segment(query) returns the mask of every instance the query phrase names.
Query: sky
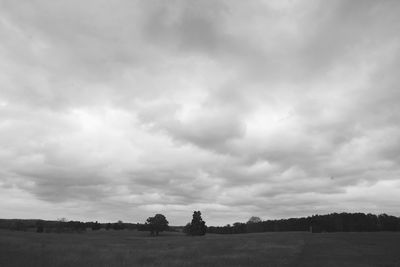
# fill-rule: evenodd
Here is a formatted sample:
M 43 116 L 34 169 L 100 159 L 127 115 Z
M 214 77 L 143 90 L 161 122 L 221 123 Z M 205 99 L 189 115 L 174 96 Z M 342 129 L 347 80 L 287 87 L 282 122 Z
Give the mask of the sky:
M 157 213 L 165 214 L 171 225 L 183 225 L 190 221 L 194 210 L 200 210 L 208 226 L 247 221 L 253 215 L 264 220 L 306 216 L 336 212 L 386 213 L 399 216 L 400 190 L 400 1 L 276 0 L 269 1 L 212 0 L 151 0 L 147 1 L 117 0 L 58 1 L 44 0 L 20 1 L 0 0 L 0 218 L 58 219 L 110 222 L 142 222 Z

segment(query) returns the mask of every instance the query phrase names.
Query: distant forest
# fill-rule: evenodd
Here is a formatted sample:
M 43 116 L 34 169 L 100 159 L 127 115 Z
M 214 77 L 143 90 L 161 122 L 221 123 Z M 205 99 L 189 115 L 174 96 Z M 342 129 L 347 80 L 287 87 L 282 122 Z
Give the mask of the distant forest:
M 0 229 L 6 229 L 14 231 L 35 231 L 39 233 L 74 233 L 72 232 L 80 233 L 88 231 L 97 231 L 102 229 L 107 230 L 129 230 L 150 231 L 148 224 L 132 223 L 127 223 L 120 221 L 113 223 L 86 222 L 76 221 L 68 221 L 64 219 L 60 219 L 56 221 L 45 220 L 25 219 L 0 219 Z M 178 231 L 173 227 L 169 227 L 168 231 Z
M 261 221 L 259 222 L 235 223 L 232 225 L 228 225 L 221 227 L 208 227 L 207 233 L 228 234 L 248 233 L 265 232 L 296 231 L 309 231 L 314 233 L 325 232 L 364 232 L 387 231 L 400 231 L 400 218 L 384 214 L 378 215 L 359 213 L 334 213 L 326 215 L 315 215 L 308 217 Z
M 235 234 L 265 232 L 302 231 L 309 231 L 314 233 L 327 232 L 365 232 L 388 231 L 400 231 L 400 217 L 383 214 L 378 215 L 359 213 L 334 213 L 325 215 L 315 215 L 307 217 L 260 221 L 250 221 L 246 223 L 237 222 L 232 225 L 220 226 L 211 226 L 207 227 L 207 233 L 222 234 Z M 56 221 L 38 220 L 0 219 L 0 229 L 6 229 L 16 231 L 35 231 L 39 233 L 47 233 L 56 232 L 60 233 L 67 232 L 79 232 L 103 230 L 130 230 L 149 231 L 149 225 L 145 223 L 125 223 L 121 221 L 111 223 L 68 221 L 65 219 L 60 219 Z M 184 231 L 184 226 L 169 226 L 167 231 L 174 231 L 179 232 Z

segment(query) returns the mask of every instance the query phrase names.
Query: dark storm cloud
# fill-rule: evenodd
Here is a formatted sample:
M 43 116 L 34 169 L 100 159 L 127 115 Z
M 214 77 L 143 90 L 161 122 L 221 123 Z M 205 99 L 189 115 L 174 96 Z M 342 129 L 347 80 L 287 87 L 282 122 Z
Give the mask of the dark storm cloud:
M 8 216 L 29 217 L 30 212 L 52 217 L 58 206 L 66 212 L 58 216 L 82 219 L 127 220 L 140 221 L 157 211 L 171 216 L 173 224 L 183 224 L 192 210 L 201 209 L 211 223 L 230 223 L 256 215 L 263 217 L 285 217 L 337 211 L 397 212 L 393 203 L 397 201 L 399 169 L 399 79 L 396 71 L 400 67 L 398 31 L 400 5 L 395 1 L 265 1 L 246 2 L 240 1 L 119 1 L 104 1 L 22 2 L 0 1 L 0 179 L 1 209 L 10 210 Z

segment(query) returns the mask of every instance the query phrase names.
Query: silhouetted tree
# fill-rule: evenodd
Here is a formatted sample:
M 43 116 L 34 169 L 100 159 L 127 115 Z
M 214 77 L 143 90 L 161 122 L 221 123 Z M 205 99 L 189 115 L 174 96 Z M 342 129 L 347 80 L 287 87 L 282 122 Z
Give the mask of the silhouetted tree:
M 107 223 L 105 227 L 105 228 L 107 231 L 111 229 L 112 226 L 111 223 Z
M 154 217 L 150 217 L 146 220 L 146 224 L 151 233 L 151 235 L 159 235 L 159 232 L 161 232 L 168 229 L 168 225 L 169 223 L 164 215 L 160 214 L 156 214 Z
M 259 218 L 261 217 L 252 216 L 248 221 L 247 223 L 249 224 L 252 223 L 259 223 L 263 221 Z
M 186 225 L 185 227 L 186 229 L 186 233 L 190 235 L 194 235 L 201 236 L 206 234 L 207 228 L 207 227 L 204 221 L 202 220 L 201 213 L 200 211 L 194 211 L 193 216 L 191 223 Z

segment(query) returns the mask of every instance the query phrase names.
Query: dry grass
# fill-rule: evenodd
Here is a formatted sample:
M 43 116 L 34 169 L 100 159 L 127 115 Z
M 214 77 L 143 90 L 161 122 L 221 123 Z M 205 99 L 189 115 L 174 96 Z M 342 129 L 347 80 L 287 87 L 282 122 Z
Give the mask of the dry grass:
M 108 231 L 91 232 L 80 234 L 41 234 L 26 232 L 20 232 L 0 231 L 0 266 L 5 267 L 27 266 L 38 267 L 94 266 L 98 267 L 115 266 L 342 266 L 400 266 L 400 233 L 345 233 L 323 234 L 295 233 L 269 233 L 234 235 L 207 235 L 203 237 L 189 237 L 176 233 L 165 233 L 158 237 L 150 237 L 147 233 L 132 231 Z

